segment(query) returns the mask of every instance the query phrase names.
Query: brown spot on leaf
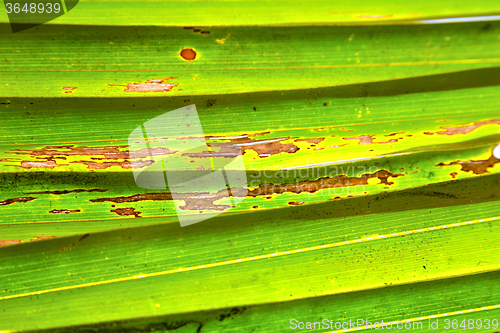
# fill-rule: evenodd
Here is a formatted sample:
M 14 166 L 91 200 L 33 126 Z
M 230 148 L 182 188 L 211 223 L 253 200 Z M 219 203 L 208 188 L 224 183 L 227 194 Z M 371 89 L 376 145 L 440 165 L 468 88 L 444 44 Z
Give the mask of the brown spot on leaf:
M 201 31 L 201 34 L 205 35 L 210 34 L 210 31 Z
M 213 106 L 215 104 L 217 100 L 215 99 L 207 99 L 206 103 L 206 107 L 208 108 Z
M 110 86 L 126 86 L 125 92 L 138 92 L 142 93 L 155 92 L 168 92 L 174 87 L 178 86 L 178 83 L 168 83 L 167 81 L 171 79 L 175 79 L 177 77 L 168 77 L 170 78 L 154 79 L 148 80 L 144 83 L 138 82 L 125 85 L 107 84 Z
M 294 184 L 259 184 L 259 187 L 252 190 L 244 188 L 231 188 L 231 195 L 235 197 L 252 197 L 263 196 L 271 200 L 273 194 L 291 193 L 314 192 L 324 189 L 360 185 L 367 185 L 370 178 L 379 178 L 381 184 L 390 185 L 394 183 L 389 181 L 389 177 L 395 177 L 404 176 L 401 174 L 394 174 L 382 169 L 373 173 L 364 174 L 359 177 L 350 177 L 343 175 L 332 177 L 325 177 L 314 180 L 306 180 L 300 181 Z M 225 210 L 232 207 L 228 205 L 221 205 L 215 204 L 215 201 L 226 198 L 228 193 L 225 188 L 215 193 L 201 192 L 177 194 L 177 199 L 185 201 L 185 205 L 180 207 L 183 209 L 197 211 L 208 210 Z M 90 202 L 105 202 L 107 201 L 117 203 L 145 201 L 149 200 L 154 201 L 173 200 L 171 194 L 163 192 L 161 193 L 147 193 L 118 197 L 91 199 Z
M 282 141 L 290 139 L 290 137 L 272 139 L 256 140 L 250 137 L 269 133 L 258 133 L 251 135 L 246 135 L 246 134 L 236 137 L 225 139 L 225 137 L 210 137 L 207 139 L 223 139 L 228 140 L 230 144 L 227 142 L 222 143 L 216 142 L 211 142 L 207 144 L 212 148 L 220 148 L 219 150 L 211 148 L 212 152 L 206 151 L 199 153 L 186 153 L 182 156 L 197 157 L 207 157 L 211 156 L 216 157 L 224 157 L 233 158 L 239 155 L 238 146 L 241 151 L 244 154 L 246 150 L 253 150 L 258 153 L 258 157 L 267 157 L 281 153 L 294 153 L 300 149 L 292 143 L 287 143 L 285 144 L 280 141 Z
M 31 237 L 30 242 L 35 241 L 43 240 L 47 239 L 56 238 L 56 236 L 39 236 L 37 237 L 32 238 Z
M 63 90 L 65 90 L 65 93 L 72 93 L 73 90 L 77 89 L 77 87 L 63 87 Z
M 492 120 L 477 122 L 471 125 L 459 127 L 439 127 L 445 129 L 445 131 L 437 132 L 436 133 L 436 134 L 445 135 L 466 134 L 482 126 L 489 124 L 500 124 L 500 119 L 494 119 L 496 120 Z M 423 133 L 426 134 L 428 133 Z
M 85 234 L 77 241 L 80 242 L 81 242 L 81 241 L 89 236 L 89 234 Z
M 5 199 L 7 200 L 0 201 L 0 206 L 3 205 L 9 205 L 16 202 L 27 202 L 37 199 L 34 197 L 20 197 L 22 198 Z
M 232 206 L 214 204 L 213 202 L 227 197 L 227 190 L 225 189 L 214 193 L 191 193 L 177 194 L 176 198 L 185 199 L 185 205 L 180 207 L 181 209 L 196 210 L 224 210 L 229 208 Z M 117 203 L 130 202 L 145 201 L 149 200 L 154 201 L 172 200 L 172 195 L 169 193 L 145 193 L 143 194 L 138 194 L 126 197 L 105 198 L 93 199 L 89 200 L 92 202 L 101 202 L 108 201 Z M 233 195 L 238 193 L 233 188 L 233 190 Z
M 356 140 L 360 140 L 358 144 L 385 144 L 389 143 L 398 142 L 398 139 L 392 139 L 388 141 L 380 142 L 373 142 L 375 135 L 361 135 L 362 136 L 343 138 L 345 140 L 350 140 L 354 139 Z
M 454 172 L 450 173 L 450 174 L 452 178 L 456 178 L 457 174 L 456 172 Z
M 317 144 L 325 140 L 325 138 L 313 138 L 309 139 L 298 139 L 293 142 L 299 142 L 303 141 L 313 144 Z
M 467 172 L 471 171 L 475 174 L 481 174 L 488 173 L 488 168 L 492 167 L 496 164 L 500 162 L 500 159 L 498 159 L 493 155 L 486 160 L 472 160 L 467 162 L 459 161 L 455 161 L 448 164 L 442 163 L 437 164 L 437 166 L 457 165 L 461 165 L 461 170 Z
M 200 211 L 201 214 L 205 210 L 214 210 L 223 211 L 232 207 L 233 206 L 227 205 L 220 205 L 213 202 L 227 197 L 227 192 L 224 190 L 222 190 L 214 194 L 210 193 L 204 193 L 196 194 L 196 196 L 189 196 L 189 200 L 186 200 L 184 206 L 180 206 L 181 209 L 186 210 Z
M 404 134 L 404 132 L 395 132 L 397 133 L 392 133 L 387 135 L 383 135 L 387 137 L 390 136 L 394 136 L 398 134 Z
M 87 190 L 85 189 L 65 190 L 60 191 L 56 190 L 52 191 L 30 192 L 24 194 L 51 194 L 60 195 L 72 193 L 92 192 L 106 192 L 109 190 L 105 189 L 100 189 L 94 188 L 96 189 L 91 189 Z
M 170 193 L 145 193 L 143 194 L 137 194 L 129 196 L 116 197 L 112 198 L 106 198 L 90 199 L 89 202 L 105 202 L 107 201 L 116 203 L 133 202 L 142 201 L 146 201 L 150 200 L 155 201 L 172 200 L 172 197 Z
M 53 160 L 48 160 L 44 161 L 21 161 L 21 165 L 12 165 L 15 166 L 20 166 L 20 167 L 28 169 L 33 168 L 43 168 L 52 169 L 58 167 L 64 166 L 69 164 L 58 164 Z
M 382 169 L 372 173 L 364 174 L 359 177 L 349 177 L 345 175 L 341 175 L 333 177 L 323 177 L 316 180 L 306 180 L 300 181 L 294 184 L 259 184 L 259 187 L 248 192 L 248 196 L 253 197 L 261 195 L 281 194 L 284 193 L 289 192 L 298 194 L 304 192 L 308 192 L 312 193 L 323 189 L 362 185 L 368 185 L 368 179 L 373 178 L 379 178 L 382 184 L 391 185 L 394 183 L 388 181 L 389 176 L 395 178 L 404 175 L 402 174 L 393 174 L 386 170 Z
M 21 240 L 0 240 L 0 247 L 3 246 L 14 244 L 20 243 L 23 241 Z
M 291 201 L 287 203 L 290 205 L 301 205 L 305 203 L 306 202 L 299 202 Z
M 129 158 L 128 151 L 119 150 L 119 148 L 124 148 L 129 146 L 116 146 L 94 147 L 88 147 L 84 146 L 80 147 L 76 147 L 75 145 L 63 145 L 59 146 L 47 146 L 43 148 L 39 149 L 15 149 L 13 154 L 19 154 L 35 156 L 54 156 L 61 155 L 65 156 L 86 155 L 101 155 L 109 159 L 122 159 Z M 145 152 L 148 150 L 144 148 Z
M 128 161 L 118 162 L 105 162 L 81 161 L 75 161 L 70 163 L 79 163 L 87 165 L 88 169 L 106 169 L 113 166 L 118 166 L 124 169 L 130 169 L 132 168 L 132 164 L 131 162 L 127 160 Z M 134 168 L 137 169 L 152 165 L 155 162 L 151 160 L 137 160 L 139 161 L 134 161 Z
M 100 155 L 107 159 L 129 159 L 129 150 L 120 150 L 120 148 L 126 148 L 126 145 L 120 146 L 88 147 L 87 146 L 77 147 L 74 145 L 65 145 L 63 146 L 47 146 L 40 149 L 14 149 L 13 154 L 24 155 L 30 155 L 31 157 L 42 156 L 45 158 L 55 158 L 58 156 L 91 156 Z M 144 148 L 134 151 L 134 157 L 139 158 L 145 158 L 150 156 L 174 154 L 177 151 L 172 151 L 167 148 L 159 147 L 153 148 Z
M 225 210 L 232 207 L 228 205 L 221 205 L 215 204 L 215 201 L 227 198 L 228 193 L 228 189 L 222 189 L 214 193 L 205 192 L 185 193 L 180 193 L 176 195 L 176 198 L 185 202 L 184 206 L 180 206 L 181 209 L 198 211 L 207 210 Z M 150 193 L 138 194 L 125 197 L 91 199 L 90 202 L 103 202 L 107 201 L 117 203 L 144 201 L 150 200 L 155 201 L 173 200 L 172 195 L 169 193 L 162 192 L 164 193 Z M 247 191 L 245 188 L 231 188 L 230 195 L 238 197 L 244 197 Z
M 35 157 L 35 159 L 40 159 L 53 160 L 60 159 L 64 160 L 68 159 L 66 157 L 58 156 L 52 156 L 48 158 L 46 157 Z
M 185 48 L 180 51 L 180 55 L 183 59 L 188 61 L 192 61 L 196 59 L 197 54 L 195 50 L 191 48 Z
M 142 216 L 138 216 L 143 212 L 137 211 L 136 213 L 135 208 L 116 208 L 118 209 L 110 210 L 110 212 L 114 212 L 117 214 L 122 216 L 133 215 L 137 218 Z
M 359 143 L 360 144 L 371 144 L 373 143 L 373 139 L 374 135 L 361 135 L 363 136 L 354 137 L 342 138 L 345 140 L 351 140 L 355 139 L 360 140 Z
M 65 214 L 81 212 L 82 211 L 78 209 L 76 210 L 59 209 L 54 209 L 48 212 L 50 213 L 57 214 L 61 213 L 65 213 Z

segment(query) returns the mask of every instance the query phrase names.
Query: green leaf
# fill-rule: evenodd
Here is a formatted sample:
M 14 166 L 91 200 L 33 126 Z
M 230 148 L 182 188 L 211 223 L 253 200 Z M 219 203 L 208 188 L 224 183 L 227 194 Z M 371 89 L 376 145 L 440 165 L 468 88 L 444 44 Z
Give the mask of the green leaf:
M 14 35 L 7 24 L 0 24 L 0 38 L 11 47 L 0 49 L 0 59 L 4 59 L 1 69 L 4 78 L 0 87 L 0 97 L 124 97 L 181 96 L 185 99 L 198 95 L 211 95 L 312 88 L 378 81 L 497 66 L 500 61 L 500 24 L 495 21 L 440 25 L 326 26 L 280 27 L 210 27 L 211 33 L 204 35 L 179 27 L 133 27 L 45 25 Z M 181 53 L 185 48 L 196 51 L 196 58 L 190 62 L 182 58 Z M 141 89 L 151 92 L 137 92 Z
M 405 20 L 419 20 L 440 17 L 491 15 L 500 12 L 500 7 L 497 1 L 485 0 L 472 2 L 461 0 L 447 0 L 431 3 L 427 1 L 384 1 L 368 0 L 364 2 L 316 0 L 309 1 L 299 0 L 278 1 L 268 0 L 250 1 L 246 0 L 216 1 L 192 0 L 188 2 L 176 0 L 158 1 L 137 1 L 127 0 L 117 1 L 81 0 L 75 9 L 51 22 L 61 24 L 110 25 L 121 26 L 126 25 L 194 26 L 198 27 L 246 25 L 250 26 L 269 25 L 298 25 L 321 24 L 391 22 Z M 0 22 L 7 22 L 7 15 L 1 12 Z
M 292 329 L 293 318 L 305 324 L 296 331 L 310 331 L 305 323 L 331 323 L 324 331 L 341 332 L 372 329 L 364 322 L 354 329 L 336 328 L 333 323 L 354 320 L 413 325 L 422 323 L 421 332 L 447 331 L 447 320 L 455 330 L 494 332 L 499 313 L 497 278 L 500 270 L 498 189 L 500 184 L 500 159 L 492 153 L 499 144 L 500 24 L 496 21 L 446 24 L 422 24 L 417 21 L 431 18 L 497 14 L 500 10 L 496 2 L 368 2 L 360 4 L 320 1 L 222 1 L 218 7 L 209 2 L 85 1 L 50 24 L 13 34 L 4 14 L 0 14 L 1 61 L 0 116 L 0 332 L 280 332 Z M 232 196 L 245 199 L 227 213 L 181 228 L 170 192 L 143 188 L 135 184 L 128 146 L 129 134 L 148 120 L 193 103 L 197 109 L 211 156 L 224 153 L 222 144 L 233 143 L 241 148 L 249 186 L 231 189 Z M 199 203 L 185 209 L 195 216 L 202 210 L 216 213 L 233 203 L 215 196 L 208 208 Z M 157 154 L 171 154 L 167 139 L 148 135 L 147 141 L 165 142 Z M 170 123 L 164 127 L 166 135 L 178 125 Z M 188 196 L 199 199 L 204 193 L 192 192 Z
M 243 152 L 250 192 L 242 203 L 232 210 L 242 212 L 324 202 L 330 200 L 417 187 L 427 184 L 498 173 L 500 165 L 491 152 L 499 140 L 498 95 L 499 69 L 478 69 L 462 72 L 338 87 L 308 89 L 301 92 L 266 92 L 250 94 L 193 97 L 189 103 L 197 105 L 205 134 L 210 142 L 241 142 L 230 138 L 241 137 L 255 143 Z M 39 100 L 16 98 L 3 105 L 7 117 L 4 125 L 9 129 L 0 139 L 0 165 L 4 173 L 0 180 L 4 205 L 0 221 L 5 228 L 1 239 L 29 241 L 38 237 L 61 236 L 123 227 L 176 221 L 176 212 L 172 201 L 164 191 L 142 189 L 135 184 L 128 157 L 127 139 L 132 130 L 147 120 L 185 105 L 182 100 L 149 98 L 129 99 L 56 98 Z M 35 233 L 13 233 L 13 224 Z M 7 202 L 18 198 L 30 198 L 23 202 Z M 269 140 L 278 140 L 277 145 L 268 145 Z M 151 199 L 139 197 L 144 194 L 152 195 Z M 97 128 L 98 132 L 89 132 L 88 128 Z M 120 215 L 120 208 L 128 213 Z
M 45 329 L 76 325 L 84 325 L 229 308 L 253 307 L 265 303 L 279 303 L 314 297 L 321 304 L 320 296 L 344 294 L 329 299 L 346 299 L 354 291 L 373 290 L 360 293 L 366 300 L 374 296 L 377 288 L 400 286 L 394 293 L 409 292 L 403 285 L 499 270 L 499 258 L 496 250 L 499 207 L 494 194 L 499 184 L 499 176 L 493 175 L 378 196 L 368 196 L 323 204 L 275 210 L 272 214 L 258 212 L 235 216 L 222 216 L 185 228 L 171 224 L 49 240 L 1 248 L 0 253 L 4 263 L 0 272 L 3 277 L 0 286 L 0 325 L 7 330 Z M 388 321 L 447 314 L 452 317 L 457 311 L 494 304 L 492 298 L 489 303 L 466 303 L 468 307 L 450 307 L 445 303 L 435 304 L 422 313 L 410 312 L 405 316 L 388 311 Z M 18 313 L 30 313 L 29 317 L 21 322 L 10 321 Z M 475 280 L 479 288 L 488 288 L 489 278 Z M 357 311 L 366 315 L 376 310 L 373 305 Z M 289 318 L 284 314 L 275 325 L 288 325 Z M 423 297 L 416 292 L 406 296 L 406 302 Z M 377 295 L 388 293 L 386 289 L 379 289 Z M 424 295 L 431 298 L 437 291 Z M 271 325 L 262 330 L 273 330 Z

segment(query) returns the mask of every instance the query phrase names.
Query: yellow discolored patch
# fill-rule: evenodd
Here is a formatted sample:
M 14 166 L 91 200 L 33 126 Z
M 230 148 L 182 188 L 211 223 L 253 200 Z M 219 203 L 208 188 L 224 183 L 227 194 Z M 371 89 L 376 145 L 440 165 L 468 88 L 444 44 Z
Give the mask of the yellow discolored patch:
M 369 185 L 373 185 L 382 183 L 380 182 L 382 181 L 378 178 L 371 178 L 367 179 L 368 186 Z

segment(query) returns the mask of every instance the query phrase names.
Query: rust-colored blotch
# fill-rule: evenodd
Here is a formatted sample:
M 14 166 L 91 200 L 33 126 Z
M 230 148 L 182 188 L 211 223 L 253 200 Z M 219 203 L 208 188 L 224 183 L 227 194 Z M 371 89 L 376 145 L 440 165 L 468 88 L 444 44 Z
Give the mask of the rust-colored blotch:
M 191 48 L 186 48 L 181 50 L 180 55 L 182 58 L 188 61 L 190 61 L 195 60 L 197 53 L 196 55 L 196 51 Z

